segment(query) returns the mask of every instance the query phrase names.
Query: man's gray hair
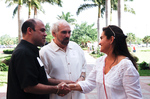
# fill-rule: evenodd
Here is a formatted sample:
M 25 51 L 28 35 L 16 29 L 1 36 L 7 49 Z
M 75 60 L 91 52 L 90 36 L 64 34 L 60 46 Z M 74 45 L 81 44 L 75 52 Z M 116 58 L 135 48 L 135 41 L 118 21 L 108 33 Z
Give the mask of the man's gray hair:
M 58 33 L 59 29 L 59 25 L 61 24 L 62 25 L 69 25 L 70 27 L 70 25 L 66 20 L 62 19 L 58 20 L 57 22 L 53 23 L 52 27 L 51 28 L 51 32 L 53 32 Z

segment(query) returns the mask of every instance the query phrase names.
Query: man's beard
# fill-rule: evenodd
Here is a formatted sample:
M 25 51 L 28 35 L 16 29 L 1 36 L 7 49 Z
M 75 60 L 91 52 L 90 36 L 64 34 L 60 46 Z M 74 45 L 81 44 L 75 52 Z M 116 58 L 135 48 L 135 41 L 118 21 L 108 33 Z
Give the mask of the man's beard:
M 68 45 L 69 41 L 69 38 L 67 36 L 65 39 L 64 38 L 62 42 L 61 40 L 61 44 L 64 45 Z M 67 41 L 66 42 L 66 40 L 67 40 Z

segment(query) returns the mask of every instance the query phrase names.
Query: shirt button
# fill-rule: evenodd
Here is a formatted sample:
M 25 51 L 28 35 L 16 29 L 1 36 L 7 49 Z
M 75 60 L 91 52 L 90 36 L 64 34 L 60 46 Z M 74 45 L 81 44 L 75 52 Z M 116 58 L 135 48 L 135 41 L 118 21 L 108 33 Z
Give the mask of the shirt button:
M 67 64 L 70 65 L 70 63 Z
M 68 73 L 71 74 L 71 72 Z

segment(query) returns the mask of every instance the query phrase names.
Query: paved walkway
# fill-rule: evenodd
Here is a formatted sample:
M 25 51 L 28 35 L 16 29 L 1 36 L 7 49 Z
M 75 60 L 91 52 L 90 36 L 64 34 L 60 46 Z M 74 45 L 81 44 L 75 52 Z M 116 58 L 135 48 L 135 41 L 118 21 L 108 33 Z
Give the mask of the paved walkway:
M 150 86 L 147 84 L 150 84 L 150 76 L 140 76 L 140 82 L 142 90 L 143 99 L 150 99 Z M 88 66 L 87 64 L 87 73 L 86 73 L 88 77 L 89 72 L 91 71 L 96 60 L 92 57 L 85 51 L 85 55 L 87 62 Z M 6 89 L 7 85 L 6 85 L 2 87 L 0 87 L 0 99 L 6 99 Z M 95 88 L 93 91 L 87 94 L 86 95 L 86 99 L 97 99 L 97 97 L 96 92 L 97 92 Z

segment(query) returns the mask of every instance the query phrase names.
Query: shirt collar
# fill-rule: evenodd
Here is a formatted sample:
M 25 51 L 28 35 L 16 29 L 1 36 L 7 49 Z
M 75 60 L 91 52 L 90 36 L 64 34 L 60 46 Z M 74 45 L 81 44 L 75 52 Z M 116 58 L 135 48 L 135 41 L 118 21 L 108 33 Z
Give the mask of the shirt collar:
M 55 51 L 61 50 L 63 49 L 59 47 L 54 41 L 53 39 L 51 42 L 51 43 L 54 50 Z M 73 47 L 70 43 L 71 42 L 70 40 L 67 46 L 67 50 L 70 49 L 74 48 Z

